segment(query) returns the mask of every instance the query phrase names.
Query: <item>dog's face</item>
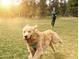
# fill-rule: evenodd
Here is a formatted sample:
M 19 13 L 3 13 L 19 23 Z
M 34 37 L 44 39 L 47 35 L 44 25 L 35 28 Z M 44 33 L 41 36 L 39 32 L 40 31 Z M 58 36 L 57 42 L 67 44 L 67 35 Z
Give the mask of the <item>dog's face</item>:
M 25 39 L 29 39 L 31 37 L 35 30 L 37 26 L 35 25 L 36 26 L 32 26 L 26 25 L 23 29 L 23 38 Z

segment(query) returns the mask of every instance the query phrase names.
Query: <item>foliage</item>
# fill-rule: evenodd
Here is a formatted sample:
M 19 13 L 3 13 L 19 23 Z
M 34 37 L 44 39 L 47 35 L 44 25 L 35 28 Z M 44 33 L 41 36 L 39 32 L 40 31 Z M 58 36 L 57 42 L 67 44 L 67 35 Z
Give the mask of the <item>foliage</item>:
M 74 16 L 78 16 L 78 0 L 69 0 L 68 5 L 68 11 L 70 14 L 70 15 Z
M 6 10 L 0 7 L 0 16 L 4 16 L 7 17 L 5 16 L 12 17 L 16 16 L 17 18 L 17 16 L 28 17 L 32 18 L 35 17 L 42 17 L 51 15 L 51 10 L 52 10 L 50 5 L 48 5 L 50 6 L 46 5 L 46 0 L 39 0 L 41 1 L 37 4 L 36 5 L 35 0 L 27 0 L 29 1 L 24 1 L 21 3 L 22 4 L 17 7 L 13 6 L 9 9 L 11 10 L 8 10 L 4 11 Z M 57 15 L 66 16 L 70 16 L 68 15 L 73 16 L 78 16 L 78 0 L 68 0 L 68 2 L 67 2 L 64 0 L 65 1 L 63 2 L 65 3 L 59 2 L 57 1 L 59 0 L 54 0 L 55 2 L 54 6 L 55 5 Z M 63 1 L 63 0 L 60 0 L 62 1 Z

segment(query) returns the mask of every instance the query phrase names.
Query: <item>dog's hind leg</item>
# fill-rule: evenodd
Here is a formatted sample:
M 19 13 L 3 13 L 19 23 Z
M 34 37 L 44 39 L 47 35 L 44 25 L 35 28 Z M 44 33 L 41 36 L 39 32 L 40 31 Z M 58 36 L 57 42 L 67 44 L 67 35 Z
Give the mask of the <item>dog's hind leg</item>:
M 54 45 L 50 42 L 50 46 L 54 52 L 56 52 L 55 49 Z

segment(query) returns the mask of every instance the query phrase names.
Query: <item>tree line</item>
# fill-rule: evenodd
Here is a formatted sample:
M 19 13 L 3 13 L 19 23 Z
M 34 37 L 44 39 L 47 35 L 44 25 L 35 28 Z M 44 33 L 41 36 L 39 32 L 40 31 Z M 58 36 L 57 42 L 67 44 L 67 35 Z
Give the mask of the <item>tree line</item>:
M 51 15 L 52 7 L 54 4 L 56 9 L 56 14 L 62 16 L 78 16 L 78 0 L 67 0 L 69 1 L 64 0 L 60 0 L 60 3 L 59 0 L 53 0 L 56 2 L 52 5 L 50 5 L 51 1 L 52 0 L 49 0 L 49 4 L 46 4 L 46 0 L 41 0 L 38 2 L 35 1 L 37 0 L 24 0 L 26 1 L 22 0 L 23 2 L 17 7 L 18 6 L 13 6 L 9 9 L 11 10 L 6 11 L 0 8 L 0 16 L 4 16 L 2 15 L 9 16 L 13 16 L 11 17 L 18 16 L 22 17 L 20 16 L 25 17 L 32 17 L 30 18 L 35 17 L 39 17 L 50 16 Z

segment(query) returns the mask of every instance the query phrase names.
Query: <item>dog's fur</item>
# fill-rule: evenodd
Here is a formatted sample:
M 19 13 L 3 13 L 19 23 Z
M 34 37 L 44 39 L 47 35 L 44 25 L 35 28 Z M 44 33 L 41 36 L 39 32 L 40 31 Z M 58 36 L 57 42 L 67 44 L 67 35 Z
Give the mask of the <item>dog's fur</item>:
M 40 58 L 43 53 L 43 50 L 49 46 L 53 49 L 54 53 L 55 52 L 55 48 L 54 48 L 53 44 L 55 44 L 59 42 L 60 44 L 62 42 L 59 37 L 57 33 L 51 30 L 50 29 L 43 32 L 38 31 L 37 26 L 33 26 L 27 25 L 23 28 L 23 38 L 25 39 L 27 46 L 27 47 L 29 54 L 28 59 L 36 59 Z M 34 45 L 35 45 L 35 47 L 31 46 Z

